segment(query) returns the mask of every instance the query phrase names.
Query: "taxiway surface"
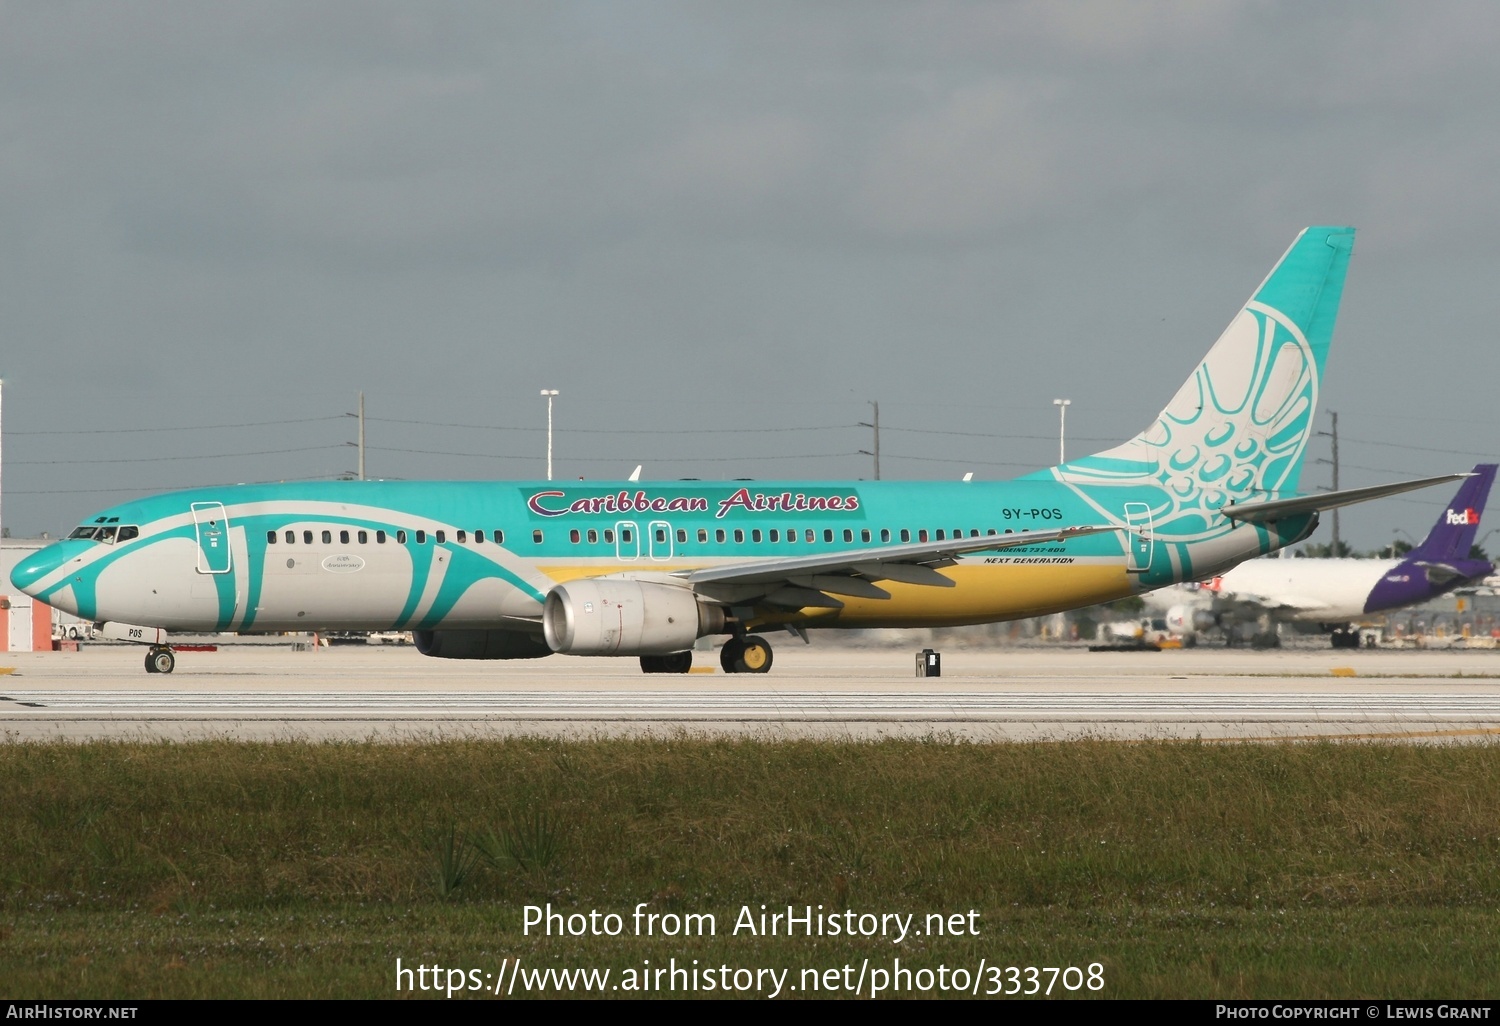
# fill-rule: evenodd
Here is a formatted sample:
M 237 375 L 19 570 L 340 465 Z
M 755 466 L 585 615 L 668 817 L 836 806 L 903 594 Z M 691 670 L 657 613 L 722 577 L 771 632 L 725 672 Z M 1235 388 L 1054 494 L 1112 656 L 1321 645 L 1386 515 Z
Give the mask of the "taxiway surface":
M 1185 650 L 1156 653 L 1091 653 L 1074 647 L 944 651 L 942 678 L 915 678 L 913 651 L 821 648 L 783 642 L 770 675 L 727 675 L 718 671 L 716 652 L 696 652 L 697 672 L 687 675 L 642 675 L 633 659 L 554 658 L 504 662 L 432 660 L 408 648 L 341 646 L 301 652 L 263 645 L 223 646 L 216 652 L 182 652 L 172 676 L 146 674 L 140 648 L 98 645 L 73 653 L 0 654 L 0 738 L 11 741 L 96 738 L 399 739 L 537 734 L 571 737 L 629 734 L 724 733 L 770 737 L 950 736 L 976 740 L 1192 737 L 1211 739 L 1380 738 L 1440 741 L 1500 738 L 1500 651 Z

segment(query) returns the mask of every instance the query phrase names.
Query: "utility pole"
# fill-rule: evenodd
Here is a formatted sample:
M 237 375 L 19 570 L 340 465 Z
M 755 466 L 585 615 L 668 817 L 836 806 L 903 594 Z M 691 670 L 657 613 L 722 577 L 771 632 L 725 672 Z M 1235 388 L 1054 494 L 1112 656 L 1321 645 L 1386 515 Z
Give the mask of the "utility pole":
M 551 481 L 553 477 L 553 398 L 560 394 L 558 390 L 551 390 L 543 389 L 539 393 L 547 399 L 547 480 Z
M 361 390 L 358 394 L 358 479 L 362 481 L 366 480 L 365 447 L 365 415 L 364 394 Z
M 873 459 L 874 480 L 880 480 L 880 430 L 879 407 L 877 401 L 872 401 L 873 413 L 873 423 L 865 422 L 859 422 L 858 426 L 870 427 L 873 431 L 873 451 L 860 450 L 860 454 L 871 455 Z
M 1330 409 L 1331 425 L 1332 491 L 1337 492 L 1339 488 L 1339 450 L 1338 427 L 1338 414 Z M 1341 554 L 1339 510 L 1335 508 L 1332 512 L 1332 536 L 1333 556 L 1337 557 Z

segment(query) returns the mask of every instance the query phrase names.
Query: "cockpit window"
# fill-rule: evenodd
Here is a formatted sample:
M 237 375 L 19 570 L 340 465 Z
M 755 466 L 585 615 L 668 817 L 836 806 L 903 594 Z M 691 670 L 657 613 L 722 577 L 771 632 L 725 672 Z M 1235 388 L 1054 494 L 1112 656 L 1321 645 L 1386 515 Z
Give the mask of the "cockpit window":
M 117 537 L 117 541 L 123 542 L 137 538 L 139 535 L 138 527 L 133 525 L 126 525 L 119 528 Z
M 94 535 L 95 540 L 109 544 L 115 544 L 117 529 L 114 525 L 107 525 L 97 529 Z
M 84 525 L 76 528 L 69 536 L 69 539 L 92 539 L 97 529 L 94 525 Z

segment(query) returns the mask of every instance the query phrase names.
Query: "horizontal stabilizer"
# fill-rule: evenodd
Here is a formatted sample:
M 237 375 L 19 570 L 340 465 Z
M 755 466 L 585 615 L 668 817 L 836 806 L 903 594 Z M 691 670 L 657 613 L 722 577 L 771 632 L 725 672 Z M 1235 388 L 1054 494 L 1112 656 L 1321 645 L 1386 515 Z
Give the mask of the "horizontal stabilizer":
M 1261 523 L 1275 521 L 1288 516 L 1324 511 L 1461 479 L 1472 475 L 1466 472 L 1391 484 L 1344 490 L 1270 501 L 1226 505 L 1219 510 L 1225 516 L 1242 522 Z

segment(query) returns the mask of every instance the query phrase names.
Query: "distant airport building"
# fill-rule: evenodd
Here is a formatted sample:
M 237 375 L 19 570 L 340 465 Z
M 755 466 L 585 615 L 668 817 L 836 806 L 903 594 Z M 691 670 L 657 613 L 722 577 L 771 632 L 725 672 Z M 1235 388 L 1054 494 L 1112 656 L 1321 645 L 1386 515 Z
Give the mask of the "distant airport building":
M 53 647 L 55 612 L 51 607 L 12 588 L 10 584 L 10 572 L 20 560 L 52 543 L 53 539 L 4 539 L 0 543 L 0 651 L 9 652 L 51 651 Z

